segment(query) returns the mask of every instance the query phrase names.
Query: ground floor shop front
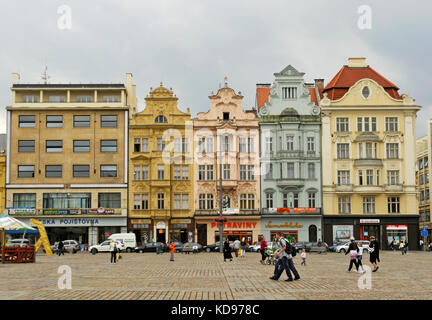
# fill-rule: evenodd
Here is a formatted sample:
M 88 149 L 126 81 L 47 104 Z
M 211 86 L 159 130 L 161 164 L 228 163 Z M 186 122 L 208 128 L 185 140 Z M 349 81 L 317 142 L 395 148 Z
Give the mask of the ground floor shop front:
M 111 234 L 127 232 L 127 217 L 121 217 L 110 218 L 104 217 L 52 217 L 35 217 L 35 219 L 42 222 L 46 230 L 50 243 L 53 244 L 58 241 L 71 240 L 75 240 L 80 244 L 91 246 L 92 245 L 99 244 L 108 238 Z M 30 225 L 30 218 L 20 218 L 18 219 Z
M 129 232 L 134 232 L 136 235 L 137 244 L 140 245 L 144 243 L 156 241 L 166 243 L 171 241 L 184 243 L 193 241 L 194 231 L 194 225 L 193 220 L 188 218 L 182 219 L 175 219 L 177 218 L 163 220 L 157 219 L 150 219 L 130 218 L 128 221 L 128 228 Z
M 324 241 L 330 244 L 345 241 L 349 241 L 350 237 L 354 237 L 357 240 L 370 240 L 370 236 L 374 236 L 378 241 L 381 249 L 391 249 L 391 244 L 394 240 L 398 246 L 401 241 L 408 241 L 408 249 L 417 250 L 419 246 L 419 220 L 418 216 L 398 215 L 400 216 L 385 216 L 375 215 L 373 216 L 333 216 L 323 217 Z
M 263 216 L 261 222 L 261 232 L 265 237 L 266 241 L 273 241 L 277 232 L 282 232 L 288 240 L 296 242 L 317 242 L 322 239 L 321 230 L 321 215 L 294 215 L 284 214 L 282 217 L 279 213 L 278 215 Z
M 195 217 L 196 232 L 195 233 L 195 241 L 204 246 L 213 244 L 220 240 L 220 225 L 222 222 L 223 228 L 223 236 L 228 238 L 231 242 L 237 239 L 242 240 L 244 237 L 244 240 L 251 244 L 258 241 L 258 237 L 261 232 L 261 221 L 259 216 L 224 216 L 227 220 L 224 222 L 217 221 L 218 217 L 215 216 L 211 218 L 207 217 L 204 218 L 200 217 Z

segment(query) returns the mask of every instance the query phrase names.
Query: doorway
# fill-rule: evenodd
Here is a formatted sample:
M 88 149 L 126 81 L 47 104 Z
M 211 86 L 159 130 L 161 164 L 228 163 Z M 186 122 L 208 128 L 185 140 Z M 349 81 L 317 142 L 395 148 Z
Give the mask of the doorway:
M 317 227 L 314 225 L 310 225 L 309 228 L 309 242 L 317 242 Z
M 156 240 L 157 242 L 161 242 L 166 243 L 166 233 L 165 229 L 157 229 L 157 235 Z
M 379 241 L 380 241 L 379 226 L 380 225 L 360 225 L 360 240 L 369 240 L 371 236 L 373 236 Z

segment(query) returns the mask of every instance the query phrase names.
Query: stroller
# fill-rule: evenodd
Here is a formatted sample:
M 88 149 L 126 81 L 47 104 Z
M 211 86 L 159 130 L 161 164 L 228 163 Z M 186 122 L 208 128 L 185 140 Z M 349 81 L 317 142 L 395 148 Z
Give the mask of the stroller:
M 266 249 L 264 253 L 267 258 L 265 262 L 265 264 L 270 265 L 274 265 L 276 260 L 275 254 L 272 250 Z

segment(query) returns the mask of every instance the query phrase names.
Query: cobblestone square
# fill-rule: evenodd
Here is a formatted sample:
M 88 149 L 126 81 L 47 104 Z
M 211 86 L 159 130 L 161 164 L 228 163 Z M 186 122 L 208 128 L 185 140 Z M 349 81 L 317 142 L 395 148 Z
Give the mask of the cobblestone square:
M 93 300 L 156 299 L 168 300 L 172 299 L 187 300 L 226 300 L 249 299 L 253 300 L 312 299 L 326 300 L 333 299 L 430 299 L 432 295 L 432 278 L 427 270 L 432 262 L 432 252 L 409 252 L 405 257 L 398 252 L 382 252 L 379 272 L 372 273 L 372 288 L 360 290 L 358 286 L 358 280 L 361 275 L 354 272 L 347 273 L 348 257 L 338 253 L 318 254 L 309 254 L 306 268 L 300 265 L 300 256 L 293 258 L 302 279 L 290 283 L 283 281 L 286 277 L 285 272 L 279 281 L 268 280 L 273 271 L 273 266 L 259 264 L 260 255 L 256 253 L 247 253 L 245 258 L 234 258 L 232 262 L 224 262 L 221 253 L 177 254 L 174 262 L 169 262 L 169 254 L 141 253 L 124 253 L 121 260 L 116 264 L 110 264 L 108 254 L 100 253 L 94 256 L 88 253 L 68 254 L 62 257 L 38 255 L 36 264 L 0 264 L 0 299 L 28 300 L 65 299 L 76 300 L 89 299 Z M 70 266 L 72 271 L 72 289 L 58 290 L 58 279 L 62 276 L 58 272 L 58 268 L 63 265 Z M 367 254 L 363 260 L 365 265 L 369 265 Z

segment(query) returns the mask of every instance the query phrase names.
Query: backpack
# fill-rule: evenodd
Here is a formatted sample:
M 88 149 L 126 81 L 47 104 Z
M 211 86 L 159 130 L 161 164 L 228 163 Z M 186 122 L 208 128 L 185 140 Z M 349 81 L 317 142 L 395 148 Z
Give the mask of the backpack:
M 291 254 L 293 258 L 295 255 L 296 257 L 296 251 L 294 247 L 293 249 L 293 247 L 286 239 L 282 239 L 285 241 L 286 250 L 285 251 L 287 254 Z

